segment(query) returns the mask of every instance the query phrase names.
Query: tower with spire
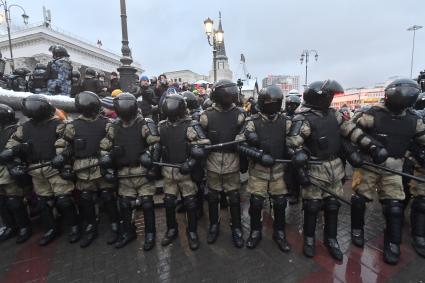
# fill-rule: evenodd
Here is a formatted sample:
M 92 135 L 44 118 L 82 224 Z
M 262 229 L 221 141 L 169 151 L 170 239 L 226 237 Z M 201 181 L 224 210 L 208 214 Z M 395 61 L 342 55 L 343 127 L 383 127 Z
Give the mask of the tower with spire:
M 223 79 L 227 79 L 232 80 L 233 78 L 233 72 L 230 70 L 228 62 L 228 58 L 226 55 L 225 44 L 223 39 L 223 43 L 217 44 L 216 65 L 217 75 L 217 81 Z M 209 81 L 212 82 L 214 81 L 214 63 L 213 61 L 212 68 L 209 72 Z M 221 12 L 219 12 L 219 25 L 218 29 L 223 31 L 222 26 Z

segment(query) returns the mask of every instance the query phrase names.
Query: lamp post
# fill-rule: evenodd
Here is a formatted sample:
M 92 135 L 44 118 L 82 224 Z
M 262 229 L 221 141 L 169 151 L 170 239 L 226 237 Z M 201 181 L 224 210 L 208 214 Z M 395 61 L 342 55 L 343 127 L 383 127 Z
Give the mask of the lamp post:
M 216 57 L 218 46 L 223 43 L 224 37 L 224 32 L 220 23 L 218 29 L 214 29 L 213 27 L 214 21 L 208 17 L 204 22 L 205 34 L 206 32 L 207 39 L 210 46 L 213 47 L 213 64 L 214 80 L 214 84 L 217 80 L 217 74 Z M 220 19 L 221 17 L 221 12 L 220 14 Z
M 314 54 L 315 60 L 316 61 L 318 60 L 318 56 L 319 56 L 317 51 L 313 49 L 311 50 L 306 50 L 308 49 L 304 50 L 303 51 L 300 58 L 300 62 L 302 65 L 305 60 L 305 87 L 307 87 L 308 77 L 308 66 L 309 58 L 311 54 Z
M 10 53 L 10 66 L 12 71 L 14 71 L 14 60 L 13 56 L 12 45 L 10 27 L 11 18 L 10 13 L 11 8 L 14 7 L 20 8 L 23 12 L 22 17 L 25 25 L 29 24 L 28 23 L 29 16 L 26 14 L 25 9 L 21 6 L 16 4 L 12 4 L 8 5 L 6 0 L 0 0 L 0 7 L 2 6 L 4 10 L 5 19 L 7 28 L 8 38 L 9 47 Z
M 131 52 L 129 45 L 128 36 L 127 21 L 126 8 L 126 4 L 125 0 L 120 0 L 121 17 L 122 37 L 122 46 L 121 50 L 122 54 L 120 61 L 123 64 L 117 69 L 120 74 L 120 87 L 123 91 L 127 92 L 132 91 L 135 83 L 135 73 L 138 71 L 131 65 L 133 61 L 132 59 Z
M 413 39 L 412 46 L 411 63 L 410 74 L 410 78 L 412 78 L 413 70 L 414 55 L 415 45 L 415 38 L 416 30 L 418 30 L 422 28 L 422 26 L 417 25 L 413 25 L 406 30 L 409 31 L 413 31 Z

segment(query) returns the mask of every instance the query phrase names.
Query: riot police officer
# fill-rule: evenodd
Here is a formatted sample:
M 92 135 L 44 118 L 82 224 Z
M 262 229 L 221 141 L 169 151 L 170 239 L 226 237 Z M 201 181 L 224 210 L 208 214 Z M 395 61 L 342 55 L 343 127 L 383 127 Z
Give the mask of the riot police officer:
M 295 112 L 295 111 L 300 105 L 301 104 L 301 100 L 299 96 L 295 95 L 288 95 L 285 100 L 285 113 L 288 117 L 292 118 L 294 116 Z
M 343 256 L 337 238 L 338 213 L 340 206 L 340 202 L 337 197 L 343 194 L 342 181 L 345 175 L 344 167 L 339 154 L 342 142 L 341 131 L 347 126 L 340 113 L 329 107 L 335 94 L 343 92 L 343 89 L 339 83 L 333 80 L 312 82 L 305 90 L 303 96 L 304 102 L 295 113 L 288 139 L 288 144 L 295 152 L 293 158 L 295 164 L 302 189 L 304 220 L 303 228 L 304 232 L 304 239 L 303 252 L 306 257 L 313 257 L 315 253 L 315 235 L 317 216 L 320 210 L 324 209 L 324 243 L 332 257 L 337 260 L 342 260 Z M 312 159 L 319 159 L 324 163 L 320 165 L 309 165 L 305 168 L 299 168 L 308 158 L 308 152 Z M 325 192 L 320 188 L 325 188 L 333 194 Z
M 0 214 L 4 226 L 2 228 L 0 234 L 0 242 L 9 239 L 17 234 L 16 243 L 21 244 L 28 240 L 31 236 L 31 231 L 30 222 L 24 201 L 24 190 L 11 177 L 8 171 L 13 165 L 13 152 L 4 151 L 7 142 L 17 128 L 17 121 L 14 110 L 10 107 L 4 104 L 0 104 L 0 152 L 3 152 L 0 155 Z
M 18 126 L 16 132 L 7 143 L 6 148 L 11 150 L 15 153 L 20 151 L 19 148 L 26 148 L 25 157 L 25 161 L 28 166 L 25 170 L 19 167 L 15 168 L 15 175 L 21 175 L 27 172 L 32 176 L 32 180 L 34 191 L 37 196 L 39 207 L 41 211 L 41 218 L 45 231 L 38 244 L 42 246 L 49 244 L 58 234 L 58 230 L 53 213 L 53 206 L 56 206 L 66 222 L 72 228 L 68 239 L 70 243 L 74 243 L 80 240 L 80 231 L 77 219 L 76 210 L 72 195 L 74 185 L 72 181 L 62 178 L 61 172 L 51 166 L 51 161 L 55 157 L 56 151 L 55 143 L 58 138 L 63 135 L 65 124 L 64 122 L 54 117 L 55 109 L 47 100 L 44 96 L 35 94 L 27 97 L 23 100 L 23 113 L 29 120 Z
M 88 247 L 97 236 L 98 232 L 95 209 L 95 200 L 99 194 L 111 223 L 111 229 L 107 239 L 107 244 L 114 244 L 118 238 L 118 214 L 116 204 L 116 198 L 114 190 L 114 184 L 106 182 L 102 177 L 98 164 L 98 160 L 100 153 L 100 142 L 106 135 L 106 125 L 110 120 L 100 115 L 101 105 L 100 99 L 95 93 L 86 91 L 78 94 L 75 98 L 76 111 L 82 115 L 66 125 L 63 136 L 57 142 L 58 147 L 57 151 L 57 155 L 54 160 L 54 166 L 61 168 L 72 159 L 74 171 L 77 171 L 76 176 L 76 188 L 81 192 L 79 203 L 81 217 L 85 224 L 85 228 L 80 245 L 83 248 Z
M 47 91 L 47 67 L 46 65 L 41 63 L 37 63 L 34 70 L 29 79 L 28 83 L 28 87 L 30 92 L 38 94 L 41 93 L 46 93 Z
M 261 90 L 258 96 L 258 107 L 259 113 L 251 116 L 247 119 L 244 136 L 240 136 L 248 141 L 240 145 L 239 149 L 241 153 L 247 155 L 251 160 L 247 190 L 251 194 L 249 212 L 251 224 L 251 231 L 246 243 L 247 248 L 256 248 L 262 237 L 262 231 L 261 214 L 265 199 L 270 196 L 273 204 L 274 218 L 274 228 L 273 239 L 281 250 L 285 252 L 289 252 L 290 248 L 286 238 L 285 229 L 285 211 L 287 204 L 286 194 L 288 193 L 283 179 L 284 171 L 284 164 L 275 162 L 276 159 L 283 159 L 286 155 L 286 137 L 291 127 L 291 123 L 281 112 L 283 97 L 282 91 L 277 85 L 273 85 Z
M 166 167 L 162 167 L 162 174 L 164 178 L 164 203 L 166 210 L 167 231 L 162 241 L 163 247 L 169 244 L 178 236 L 178 231 L 175 212 L 177 195 L 181 193 L 183 197 L 183 202 L 186 209 L 188 223 L 187 234 L 189 245 L 192 250 L 196 250 L 199 246 L 199 242 L 197 232 L 197 188 L 191 177 L 191 172 L 196 165 L 196 161 L 190 157 L 189 145 L 201 145 L 209 143 L 199 123 L 187 116 L 185 99 L 179 95 L 167 95 L 164 100 L 161 110 L 168 119 L 159 123 L 159 130 L 162 149 L 162 158 L 163 162 L 174 164 L 182 164 L 180 169 L 176 168 Z
M 240 187 L 240 176 L 239 172 L 240 168 L 239 156 L 235 146 L 229 146 L 223 148 L 215 149 L 210 152 L 207 159 L 207 170 L 208 198 L 210 225 L 207 238 L 207 243 L 212 244 L 217 240 L 219 233 L 219 209 L 220 192 L 225 191 L 229 200 L 231 220 L 232 239 L 235 246 L 239 248 L 243 247 L 244 243 L 241 226 Z M 234 141 L 237 135 L 243 131 L 243 127 L 245 120 L 245 113 L 234 104 L 238 96 L 238 88 L 236 84 L 229 80 L 220 80 L 213 86 L 211 98 L 214 103 L 213 106 L 207 109 L 201 114 L 200 123 L 206 133 L 212 144 Z
M 88 68 L 85 70 L 85 74 L 83 82 L 82 82 L 80 91 L 89 91 L 93 92 L 97 94 L 101 93 L 102 91 L 103 86 L 99 79 L 98 79 L 96 70 L 92 68 Z
M 76 95 L 81 92 L 81 84 L 80 82 L 81 74 L 79 71 L 75 70 L 73 70 L 71 76 L 71 97 L 75 98 Z
M 351 140 L 356 143 L 365 154 L 364 158 L 393 169 L 401 171 L 406 153 L 413 141 L 420 147 L 425 146 L 425 126 L 421 117 L 417 116 L 409 107 L 413 106 L 421 89 L 415 81 L 408 79 L 397 79 L 388 84 L 385 88 L 384 103 L 374 106 L 368 110 L 357 112 L 353 118 L 354 124 L 349 132 Z M 386 223 L 384 238 L 384 261 L 389 264 L 397 264 L 400 256 L 400 246 L 402 233 L 404 200 L 406 195 L 403 190 L 402 177 L 394 174 L 380 171 L 372 171 L 359 168 L 353 173 L 353 187 L 354 193 L 351 199 L 351 230 L 352 242 L 357 246 L 364 247 L 364 216 L 367 202 L 373 201 L 374 191 L 377 190 L 380 201 L 382 205 Z M 414 197 L 412 204 L 413 221 L 414 247 L 425 249 L 423 226 L 421 226 L 425 204 L 420 187 L 416 192 L 412 192 Z
M 71 90 L 71 75 L 73 67 L 69 59 L 69 55 L 66 49 L 62 46 L 58 45 L 55 45 L 50 47 L 49 51 L 52 51 L 53 60 L 48 63 L 47 68 L 47 79 L 48 77 L 47 85 L 48 91 L 50 95 L 55 95 L 59 94 L 61 95 L 70 96 Z
M 30 72 L 31 71 L 26 68 L 18 68 L 13 71 L 13 73 L 9 78 L 9 89 L 10 89 L 17 92 L 26 92 L 28 89 L 27 76 Z
M 100 143 L 102 157 L 99 161 L 103 170 L 107 170 L 114 169 L 118 179 L 118 186 L 120 221 L 121 225 L 120 236 L 114 247 L 121 248 L 136 238 L 136 233 L 132 217 L 136 203 L 140 202 L 143 209 L 145 225 L 145 234 L 144 249 L 149 250 L 153 248 L 155 243 L 155 218 L 153 196 L 156 189 L 152 181 L 157 177 L 158 168 L 148 169 L 141 164 L 140 158 L 143 153 L 149 151 L 155 161 L 159 161 L 160 156 L 159 135 L 156 126 L 152 120 L 141 116 L 138 110 L 137 101 L 135 97 L 129 93 L 122 93 L 114 99 L 114 108 L 119 118 L 115 121 L 107 125 L 106 136 Z M 104 177 L 108 177 L 106 173 Z M 131 177 L 125 177 L 131 175 Z

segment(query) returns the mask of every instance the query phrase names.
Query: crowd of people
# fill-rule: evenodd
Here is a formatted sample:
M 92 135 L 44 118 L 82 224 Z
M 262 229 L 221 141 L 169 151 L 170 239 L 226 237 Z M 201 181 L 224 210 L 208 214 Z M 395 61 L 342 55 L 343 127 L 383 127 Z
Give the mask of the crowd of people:
M 425 95 L 417 82 L 409 79 L 399 79 L 387 84 L 383 103 L 347 115 L 330 107 L 334 95 L 345 91 L 337 81 L 329 80 L 312 82 L 303 92 L 303 101 L 297 96 L 284 97 L 281 89 L 273 85 L 262 89 L 246 112 L 241 106 L 238 85 L 229 80 L 218 80 L 205 95 L 197 95 L 187 86 L 171 88 L 163 74 L 156 82 L 143 75 L 135 93 L 110 90 L 111 95 L 102 96 L 103 89 L 80 89 L 75 96 L 75 106 L 79 116 L 74 119 L 60 119 L 46 96 L 35 94 L 26 97 L 22 103 L 25 120 L 17 121 L 13 108 L 0 104 L 0 212 L 3 224 L 0 234 L 0 242 L 16 237 L 17 244 L 26 242 L 32 236 L 32 224 L 25 204 L 31 202 L 30 191 L 35 196 L 36 210 L 44 230 L 38 244 L 45 247 L 59 236 L 58 215 L 69 228 L 69 243 L 79 242 L 82 248 L 88 247 L 99 235 L 98 218 L 104 215 L 97 212 L 96 205 L 100 205 L 110 224 L 106 243 L 120 249 L 137 237 L 133 211 L 140 206 L 144 217 L 144 251 L 152 250 L 156 241 L 156 220 L 153 196 L 156 192 L 155 181 L 162 180 L 167 231 L 160 242 L 163 247 L 171 244 L 178 236 L 176 208 L 179 198 L 186 214 L 186 233 L 190 248 L 196 251 L 201 243 L 197 233 L 198 219 L 204 213 L 203 202 L 207 200 L 209 224 L 206 241 L 210 245 L 217 241 L 220 233 L 219 211 L 222 201 L 226 199 L 230 216 L 231 238 L 235 248 L 256 248 L 262 239 L 262 210 L 268 198 L 273 209 L 273 239 L 280 250 L 286 253 L 291 250 L 285 231 L 285 215 L 288 202 L 296 203 L 302 198 L 303 230 L 303 254 L 314 258 L 316 241 L 316 221 L 321 210 L 324 216 L 323 243 L 335 261 L 344 259 L 337 238 L 338 216 L 342 202 L 351 206 L 351 235 L 354 246 L 363 247 L 366 204 L 377 196 L 382 205 L 385 223 L 383 259 L 390 264 L 397 264 L 400 257 L 400 247 L 405 208 L 411 199 L 411 233 L 413 249 L 425 258 L 425 184 L 421 182 L 425 176 L 425 126 L 424 121 Z M 241 221 L 240 172 L 249 174 L 246 191 L 250 194 L 250 229 L 248 237 L 244 236 Z M 343 187 L 348 163 L 354 168 L 351 200 L 343 199 Z M 49 90 L 62 84 L 58 81 L 46 83 Z M 417 181 L 403 183 L 402 175 Z M 86 74 L 87 80 L 95 78 L 95 73 Z M 86 81 L 83 85 L 92 87 L 97 84 Z M 52 51 L 63 50 L 57 46 Z

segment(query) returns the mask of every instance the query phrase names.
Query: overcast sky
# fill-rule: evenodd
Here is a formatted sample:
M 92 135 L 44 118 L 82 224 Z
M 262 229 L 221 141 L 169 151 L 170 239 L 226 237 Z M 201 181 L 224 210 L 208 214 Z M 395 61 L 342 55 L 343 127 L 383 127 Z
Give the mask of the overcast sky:
M 148 75 L 157 75 L 162 72 L 184 69 L 189 69 L 206 75 L 211 67 L 212 55 L 211 49 L 206 40 L 203 28 L 203 19 L 210 17 L 218 22 L 218 11 L 222 11 L 226 48 L 231 68 L 236 75 L 241 75 L 240 54 L 245 54 L 248 71 L 259 80 L 270 74 L 281 74 L 300 75 L 304 81 L 304 65 L 300 65 L 299 57 L 303 49 L 316 49 L 319 53 L 319 61 L 309 64 L 309 81 L 330 78 L 338 80 L 345 87 L 366 86 L 385 81 L 392 76 L 409 76 L 413 33 L 405 30 L 413 24 L 425 26 L 425 0 L 256 0 L 216 0 L 212 1 L 198 0 L 127 0 L 129 39 L 134 59 L 140 63 Z M 100 39 L 104 47 L 120 52 L 121 42 L 120 11 L 119 0 L 15 0 L 10 2 L 23 5 L 32 23 L 42 21 L 42 5 L 52 11 L 52 24 L 94 42 Z M 421 70 L 425 69 L 425 28 L 416 32 L 416 48 L 413 72 L 415 76 Z M 20 11 L 12 11 L 12 20 L 19 20 Z

